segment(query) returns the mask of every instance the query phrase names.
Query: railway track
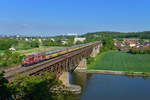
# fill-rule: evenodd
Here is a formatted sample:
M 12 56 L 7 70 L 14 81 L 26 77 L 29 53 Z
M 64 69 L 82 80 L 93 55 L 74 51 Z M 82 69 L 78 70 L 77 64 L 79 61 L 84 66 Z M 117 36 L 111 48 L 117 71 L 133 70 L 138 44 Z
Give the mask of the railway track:
M 5 76 L 8 80 L 12 80 L 15 75 L 18 74 L 22 74 L 28 72 L 29 75 L 29 71 L 32 72 L 30 71 L 37 70 L 35 69 L 46 64 L 51 63 L 53 64 L 66 58 L 70 56 L 68 55 L 72 55 L 74 53 L 70 52 L 68 53 L 67 53 L 61 56 L 58 56 L 52 59 L 48 60 L 35 64 L 31 66 L 25 67 L 21 67 L 21 66 L 16 68 L 12 70 L 6 71 Z
M 88 49 L 91 48 L 91 45 L 84 48 L 81 48 L 81 49 L 70 52 L 60 56 L 58 56 L 54 58 L 41 62 L 38 63 L 31 66 L 25 67 L 21 67 L 21 65 L 18 66 L 9 70 L 6 70 L 5 73 L 5 77 L 10 81 L 12 81 L 16 74 L 21 74 L 25 73 L 31 75 L 37 72 L 38 71 L 43 70 L 41 69 L 47 68 L 43 65 L 49 65 L 50 66 L 58 62 L 62 61 L 67 58 L 70 57 L 71 57 L 80 53 L 83 52 L 83 51 Z
M 12 80 L 15 75 L 17 74 L 21 74 L 25 73 L 29 71 L 31 71 L 35 69 L 36 69 L 36 68 L 51 62 L 61 58 L 61 56 L 57 56 L 59 57 L 56 57 L 52 59 L 42 62 L 41 62 L 37 64 L 35 64 L 31 66 L 26 67 L 22 67 L 21 68 L 21 64 L 20 67 L 19 67 L 15 69 L 11 70 L 5 72 L 5 76 L 8 80 Z

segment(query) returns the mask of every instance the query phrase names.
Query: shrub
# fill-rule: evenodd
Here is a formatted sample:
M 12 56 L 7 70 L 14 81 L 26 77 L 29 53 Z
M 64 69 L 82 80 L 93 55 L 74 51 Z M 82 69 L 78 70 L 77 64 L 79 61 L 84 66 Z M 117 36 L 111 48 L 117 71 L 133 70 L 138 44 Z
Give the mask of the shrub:
M 17 52 L 13 52 L 9 50 L 5 50 L 3 55 L 0 55 L 0 65 L 3 66 L 9 66 L 15 64 L 20 64 L 22 60 L 23 56 L 19 53 Z
M 88 57 L 87 62 L 87 64 L 90 64 L 95 61 L 94 57 Z
M 129 53 L 136 54 L 150 54 L 150 50 L 148 49 L 130 49 Z
M 39 42 L 37 41 L 31 41 L 30 43 L 31 47 L 35 48 L 39 47 Z

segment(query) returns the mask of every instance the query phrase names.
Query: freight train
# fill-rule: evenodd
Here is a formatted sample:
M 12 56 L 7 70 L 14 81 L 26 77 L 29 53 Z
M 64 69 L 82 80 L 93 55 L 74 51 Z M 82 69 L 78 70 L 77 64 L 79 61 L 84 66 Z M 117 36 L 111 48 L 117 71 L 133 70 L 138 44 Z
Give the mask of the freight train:
M 39 63 L 40 62 L 51 59 L 58 56 L 63 55 L 70 52 L 74 51 L 78 49 L 83 48 L 91 44 L 92 43 L 87 43 L 89 44 L 83 44 L 77 45 L 70 47 L 66 47 L 68 48 L 61 49 L 50 51 L 45 52 L 37 54 L 31 55 L 30 55 L 23 57 L 22 62 L 22 66 L 28 66 Z

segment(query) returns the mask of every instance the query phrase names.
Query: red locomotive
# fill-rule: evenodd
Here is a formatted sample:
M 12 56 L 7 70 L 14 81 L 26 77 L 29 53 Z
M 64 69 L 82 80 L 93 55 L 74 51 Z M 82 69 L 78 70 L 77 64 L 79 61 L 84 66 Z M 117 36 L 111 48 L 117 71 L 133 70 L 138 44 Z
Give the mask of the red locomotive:
M 33 55 L 25 56 L 22 61 L 22 66 L 32 65 L 33 64 L 37 63 L 41 61 L 44 61 L 45 59 L 45 54 L 36 54 L 38 55 Z

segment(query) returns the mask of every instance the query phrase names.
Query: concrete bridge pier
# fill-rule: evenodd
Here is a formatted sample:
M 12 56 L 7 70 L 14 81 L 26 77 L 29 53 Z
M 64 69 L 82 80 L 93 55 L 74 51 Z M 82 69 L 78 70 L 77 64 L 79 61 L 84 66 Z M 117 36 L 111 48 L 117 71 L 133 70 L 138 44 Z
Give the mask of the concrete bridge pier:
M 69 72 L 63 72 L 61 76 L 59 78 L 63 83 L 65 86 L 69 85 Z
M 70 84 L 69 81 L 69 72 L 63 72 L 63 73 L 59 78 L 63 83 L 65 86 L 62 90 L 62 91 L 69 92 L 76 94 L 80 94 L 81 92 L 81 87 L 78 85 Z
M 87 59 L 86 58 L 82 58 L 80 62 L 79 63 L 79 64 L 76 69 L 87 69 Z
M 101 53 L 100 52 L 100 46 L 99 44 L 96 50 L 97 54 Z
M 95 47 L 94 47 L 90 56 L 95 58 L 98 54 L 100 52 L 99 48 L 100 50 L 100 45 L 99 45 Z

